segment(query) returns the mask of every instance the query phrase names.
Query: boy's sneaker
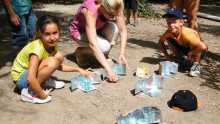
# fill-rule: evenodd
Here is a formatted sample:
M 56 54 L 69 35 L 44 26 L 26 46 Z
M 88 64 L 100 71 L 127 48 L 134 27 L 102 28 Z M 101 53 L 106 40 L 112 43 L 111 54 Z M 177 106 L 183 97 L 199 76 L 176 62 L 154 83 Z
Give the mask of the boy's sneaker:
M 47 102 L 51 101 L 51 97 L 49 95 L 46 99 L 42 99 L 38 98 L 37 94 L 35 93 L 34 92 L 31 88 L 23 88 L 21 92 L 21 100 L 25 102 L 27 102 L 39 104 L 47 103 Z
M 134 22 L 134 27 L 138 27 L 138 22 Z
M 194 62 L 192 67 L 190 69 L 189 76 L 195 77 L 196 76 L 200 75 L 200 74 L 202 71 L 202 64 L 201 66 L 198 62 Z
M 44 87 L 48 87 L 58 89 L 63 88 L 65 84 L 63 81 L 58 81 L 51 78 L 49 78 L 42 84 Z
M 126 25 L 130 24 L 130 21 L 125 21 L 125 23 Z

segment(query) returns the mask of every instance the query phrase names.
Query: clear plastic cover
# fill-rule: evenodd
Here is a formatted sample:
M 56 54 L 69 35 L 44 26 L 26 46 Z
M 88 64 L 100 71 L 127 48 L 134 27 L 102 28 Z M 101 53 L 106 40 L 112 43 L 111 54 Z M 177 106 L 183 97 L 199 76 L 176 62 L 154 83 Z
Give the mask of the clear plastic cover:
M 142 91 L 147 94 L 151 96 L 155 96 L 159 94 L 161 94 L 161 90 L 159 90 L 163 87 L 164 77 L 163 77 L 159 75 L 152 75 L 148 78 L 144 78 L 140 80 L 139 79 L 136 83 L 135 94 L 136 94 Z
M 157 123 L 162 122 L 162 119 L 161 110 L 156 107 L 157 106 L 154 106 L 150 107 L 145 107 L 136 109 L 132 112 L 127 114 L 126 115 L 122 114 L 118 117 L 118 124 L 140 124 Z

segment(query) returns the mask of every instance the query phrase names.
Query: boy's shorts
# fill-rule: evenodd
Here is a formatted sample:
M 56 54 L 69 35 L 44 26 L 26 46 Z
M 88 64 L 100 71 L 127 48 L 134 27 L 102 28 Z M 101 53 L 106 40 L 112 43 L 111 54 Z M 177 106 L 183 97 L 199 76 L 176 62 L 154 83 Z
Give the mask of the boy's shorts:
M 18 88 L 23 89 L 23 88 L 27 88 L 28 86 L 27 78 L 27 74 L 28 70 L 25 70 L 16 82 L 15 80 L 14 82 Z
M 124 7 L 125 5 L 125 9 L 128 9 L 137 10 L 138 4 L 139 3 L 135 0 L 125 0 Z
M 176 40 L 171 38 L 167 38 L 168 42 L 169 40 L 171 44 L 177 48 L 180 52 L 186 56 L 188 56 L 188 52 L 190 51 L 190 48 L 187 48 L 179 45 Z M 199 58 L 203 59 L 206 55 L 206 52 L 208 51 L 204 50 L 205 51 L 201 52 L 201 57 Z

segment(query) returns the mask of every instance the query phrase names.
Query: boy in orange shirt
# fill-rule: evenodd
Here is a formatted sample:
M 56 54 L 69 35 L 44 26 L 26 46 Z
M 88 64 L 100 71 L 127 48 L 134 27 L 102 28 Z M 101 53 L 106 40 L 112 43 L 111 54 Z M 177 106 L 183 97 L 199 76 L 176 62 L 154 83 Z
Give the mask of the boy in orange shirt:
M 197 76 L 201 73 L 202 69 L 202 65 L 199 64 L 201 59 L 205 56 L 207 49 L 207 47 L 203 42 L 200 36 L 197 31 L 194 30 L 183 26 L 184 21 L 183 18 L 182 12 L 178 9 L 172 8 L 167 13 L 163 15 L 163 18 L 166 18 L 166 20 L 168 28 L 164 34 L 161 37 L 159 41 L 159 45 L 167 60 L 170 61 L 177 61 L 177 60 L 182 58 L 182 55 L 187 55 L 188 59 L 194 62 L 193 65 L 190 70 L 189 75 L 190 76 Z M 171 56 L 167 53 L 166 48 L 164 44 L 165 40 L 166 40 L 169 46 L 175 55 L 176 56 L 175 58 Z

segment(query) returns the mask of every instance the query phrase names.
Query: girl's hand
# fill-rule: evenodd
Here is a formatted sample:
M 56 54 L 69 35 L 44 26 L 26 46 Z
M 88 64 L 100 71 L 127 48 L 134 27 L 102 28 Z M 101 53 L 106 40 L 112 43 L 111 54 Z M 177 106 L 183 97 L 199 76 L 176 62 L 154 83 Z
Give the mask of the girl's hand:
M 117 82 L 118 81 L 118 77 L 116 73 L 111 69 L 112 70 L 108 71 L 107 72 L 109 79 L 110 82 Z
M 47 97 L 49 94 L 52 90 L 52 88 L 48 89 L 42 91 L 46 94 Z
M 120 54 L 119 57 L 119 65 L 121 65 L 121 59 L 125 64 L 127 69 L 129 69 L 126 56 L 124 55 L 126 54 Z
M 81 69 L 80 67 L 79 72 L 79 73 L 83 75 L 84 76 L 88 77 L 89 79 L 89 75 L 92 75 L 92 72 L 87 70 Z

